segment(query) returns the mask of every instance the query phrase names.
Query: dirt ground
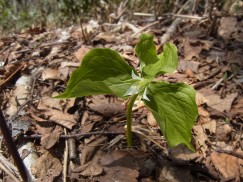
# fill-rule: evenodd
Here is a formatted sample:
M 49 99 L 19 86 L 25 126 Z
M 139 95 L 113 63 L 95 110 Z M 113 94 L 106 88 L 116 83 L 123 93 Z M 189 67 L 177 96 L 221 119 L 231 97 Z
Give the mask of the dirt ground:
M 83 24 L 82 28 L 77 26 L 49 31 L 38 28 L 29 29 L 17 34 L 11 34 L 0 39 L 0 94 L 1 108 L 21 156 L 33 178 L 37 181 L 98 181 L 102 182 L 125 181 L 133 182 L 138 181 L 144 182 L 157 181 L 161 182 L 170 181 L 243 181 L 243 138 L 242 134 L 243 120 L 243 24 L 242 17 L 236 16 L 220 16 L 215 22 L 201 16 L 164 18 L 151 22 L 149 18 L 143 17 L 133 22 L 106 23 L 100 24 L 93 20 Z M 158 53 L 162 51 L 163 45 L 168 40 L 174 43 L 178 48 L 179 64 L 177 71 L 158 78 L 172 83 L 179 82 L 184 82 L 194 87 L 197 93 L 196 98 L 199 114 L 198 118 L 192 132 L 193 138 L 192 143 L 195 148 L 196 152 L 192 152 L 182 145 L 173 148 L 169 148 L 152 115 L 144 106 L 142 102 L 135 104 L 133 110 L 133 148 L 127 148 L 125 134 L 125 111 L 127 102 L 110 95 L 102 95 L 71 99 L 54 99 L 53 97 L 64 91 L 72 71 L 79 67 L 83 57 L 88 51 L 95 47 L 105 47 L 118 51 L 127 62 L 134 67 L 138 67 L 138 59 L 133 51 L 141 33 L 149 33 L 153 34 Z M 12 181 L 21 179 L 7 148 L 5 140 L 1 136 L 0 171 L 1 181 Z

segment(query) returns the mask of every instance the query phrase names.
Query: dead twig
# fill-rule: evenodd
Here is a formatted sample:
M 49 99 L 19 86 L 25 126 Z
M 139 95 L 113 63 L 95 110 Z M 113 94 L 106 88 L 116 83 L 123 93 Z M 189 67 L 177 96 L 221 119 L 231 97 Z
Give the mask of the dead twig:
M 67 44 L 70 42 L 68 41 L 63 41 L 59 42 L 56 42 L 46 43 L 39 46 L 39 48 L 41 48 L 49 46 L 54 46 L 63 44 Z
M 207 80 L 215 76 L 219 73 L 220 73 L 221 69 L 221 67 L 216 68 L 214 71 L 210 72 L 212 73 L 207 76 L 202 80 L 201 81 Z
M 13 78 L 15 74 L 16 74 L 28 64 L 23 62 L 9 77 L 8 75 L 8 79 L 7 77 L 1 84 L 0 82 L 0 87 L 2 87 L 4 85 Z
M 202 81 L 197 83 L 193 85 L 194 89 L 196 89 L 197 90 L 206 86 L 214 83 L 214 81 L 212 80 L 205 80 L 207 81 Z
M 176 30 L 177 26 L 182 22 L 182 18 L 181 17 L 177 17 L 179 18 L 176 18 L 166 32 L 161 38 L 161 46 L 170 40 L 172 35 L 173 35 Z M 187 6 L 189 5 L 190 1 L 187 1 L 177 13 L 178 14 L 180 14 L 184 9 L 188 9 Z M 159 47 L 158 49 L 160 49 Z
M 176 17 L 189 19 L 204 20 L 208 18 L 209 17 L 202 17 L 194 15 L 189 15 L 177 14 L 173 14 L 169 13 L 171 14 L 166 14 L 164 15 Z
M 1 110 L 0 111 L 0 126 L 3 136 L 6 141 L 7 146 L 12 156 L 20 174 L 24 182 L 30 182 L 32 181 L 31 177 L 22 160 L 15 145 L 8 127 L 5 119 Z
M 15 181 L 18 182 L 22 181 L 16 177 L 15 176 L 14 174 L 1 163 L 0 164 L 0 168 L 7 174 Z
M 151 27 L 159 23 L 161 21 L 156 21 L 152 23 L 147 25 L 146 26 L 142 28 L 138 31 L 135 33 L 130 36 L 132 37 L 136 37 L 138 34 L 147 29 L 150 27 Z
M 18 169 L 9 161 L 1 154 L 0 155 L 0 168 L 10 176 L 13 180 L 17 182 L 21 181 L 21 177 L 19 173 L 18 174 Z
M 154 14 L 148 13 L 143 13 L 135 12 L 134 15 L 137 16 L 144 16 L 148 17 L 155 16 Z
M 110 132 L 98 131 L 96 132 L 83 133 L 73 134 L 67 135 L 63 134 L 65 135 L 60 135 L 60 138 L 68 139 L 73 138 L 78 138 L 82 136 L 100 135 L 115 135 L 124 134 L 124 132 Z M 32 135 L 29 135 L 31 136 L 25 135 L 22 137 L 26 138 L 35 139 L 39 139 L 43 136 L 41 135 L 36 134 Z
M 137 130 L 136 127 L 132 127 L 132 132 L 133 132 L 143 137 L 143 138 L 148 140 L 152 142 L 153 143 L 162 150 L 164 151 L 166 149 L 163 147 L 157 142 L 151 138 L 140 131 L 138 130 L 139 128 Z M 151 131 L 144 129 L 140 128 L 141 129 L 144 131 L 148 132 L 152 132 Z
M 162 37 L 161 39 L 161 43 L 162 45 L 169 41 L 171 37 L 174 33 L 175 32 L 178 25 L 182 22 L 182 18 L 176 18 L 166 32 Z
M 67 180 L 67 173 L 68 159 L 68 153 L 69 149 L 68 146 L 68 142 L 66 139 L 65 144 L 64 159 L 63 164 L 64 162 L 63 169 L 63 182 L 66 182 Z M 67 133 L 66 128 L 64 128 L 64 132 L 66 136 Z
M 243 155 L 237 152 L 233 151 L 226 150 L 220 149 L 215 149 L 216 152 L 228 154 L 237 158 L 239 158 L 243 160 Z

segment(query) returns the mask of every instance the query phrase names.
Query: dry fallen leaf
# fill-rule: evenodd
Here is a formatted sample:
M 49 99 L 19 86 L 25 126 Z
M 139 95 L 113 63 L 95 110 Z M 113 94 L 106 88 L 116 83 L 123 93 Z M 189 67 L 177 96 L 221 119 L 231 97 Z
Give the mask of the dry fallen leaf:
M 222 181 L 240 181 L 240 176 L 243 171 L 243 160 L 235 157 L 234 156 L 223 153 L 212 152 L 210 156 L 213 164 L 215 168 L 219 173 L 220 177 Z
M 210 89 L 207 89 L 206 88 L 196 91 L 198 92 L 197 95 L 202 95 L 201 99 L 203 99 L 204 103 L 207 103 L 207 105 L 217 110 L 222 112 L 226 111 L 230 111 L 232 104 L 235 99 L 238 95 L 238 93 L 233 93 L 226 95 L 227 96 L 223 99 L 220 98 L 220 95 L 216 94 L 215 92 Z
M 95 140 L 91 142 L 86 146 L 84 148 L 82 151 L 82 156 L 80 160 L 81 165 L 83 165 L 90 161 L 94 155 L 97 150 L 98 149 L 100 148 L 102 144 L 104 144 L 107 139 L 107 138 L 103 136 L 103 137 L 98 138 Z
M 90 50 L 90 49 L 82 45 L 74 54 L 77 59 L 81 62 L 85 54 L 89 52 Z
M 192 61 L 188 61 L 182 60 L 179 62 L 179 66 L 178 68 L 182 70 L 184 72 L 188 69 L 189 69 L 195 73 L 197 73 L 199 68 L 200 64 L 199 62 Z
M 229 124 L 223 124 L 225 125 L 221 125 L 217 127 L 216 137 L 218 141 L 228 141 L 230 138 L 230 134 L 231 134 L 233 130 L 232 127 L 231 128 Z
M 13 95 L 11 97 L 9 101 L 10 106 L 6 109 L 6 113 L 10 116 L 12 116 L 16 114 L 18 109 L 18 104 L 21 105 L 25 103 L 27 101 L 31 91 L 30 91 L 32 84 L 32 78 L 29 76 L 21 76 L 17 81 L 15 85 L 16 87 L 13 91 Z
M 117 181 L 121 181 L 137 182 L 137 179 L 139 175 L 138 168 L 138 164 L 137 159 L 128 151 L 116 150 L 111 153 L 102 155 L 100 161 L 100 163 L 103 167 L 106 174 L 105 176 L 101 176 L 99 179 L 100 182 L 114 182 L 114 178 Z
M 88 111 L 85 111 L 83 114 L 81 122 L 81 133 L 86 133 L 91 131 L 95 123 L 96 122 L 91 122 L 90 119 Z
M 96 176 L 100 175 L 103 171 L 103 167 L 101 166 L 99 162 L 99 158 L 100 156 L 98 155 L 96 156 L 95 156 L 93 160 L 89 162 L 87 167 L 80 173 L 83 176 Z
M 54 131 L 51 132 L 46 134 L 41 137 L 41 144 L 45 149 L 49 149 L 55 145 L 59 139 L 60 133 L 61 135 L 62 130 L 61 128 L 57 126 Z
M 186 60 L 190 60 L 194 57 L 200 58 L 199 57 L 199 55 L 203 49 L 208 50 L 209 50 L 211 46 L 212 48 L 212 44 L 213 45 L 211 41 L 202 40 L 192 39 L 186 38 L 183 43 L 184 47 L 184 59 Z
M 42 110 L 48 110 L 50 108 L 54 108 L 60 110 L 62 110 L 62 108 L 60 104 L 60 101 L 62 100 L 53 98 L 51 97 L 45 96 L 41 98 L 38 104 L 37 109 Z
M 112 117 L 115 115 L 123 113 L 125 109 L 125 106 L 123 102 L 114 97 L 106 98 L 108 97 L 101 95 L 97 95 L 99 96 L 92 96 L 91 101 L 91 102 L 86 105 L 90 108 L 90 109 L 99 113 L 107 117 Z
M 46 110 L 45 115 L 50 116 L 49 120 L 54 121 L 54 122 L 63 126 L 69 129 L 72 129 L 73 126 L 77 124 L 77 116 L 73 115 L 74 114 L 63 113 L 62 111 L 54 109 L 51 109 L 47 111 Z
M 202 125 L 195 125 L 193 128 L 193 129 L 195 136 L 196 146 L 196 150 L 202 153 L 205 158 L 206 156 L 206 152 L 208 149 L 207 144 L 206 144 L 209 139 L 208 138 L 206 134 L 203 129 Z
M 171 158 L 177 159 L 178 161 L 178 159 L 182 161 L 189 161 L 194 160 L 199 157 L 199 154 L 191 151 L 192 150 L 190 150 L 184 145 L 177 145 L 177 146 L 170 149 L 169 156 Z
M 174 166 L 170 164 L 167 164 L 162 167 L 158 168 L 157 173 L 157 181 L 160 182 L 186 182 L 193 181 L 192 175 L 190 170 L 186 168 L 181 168 Z
M 55 158 L 51 153 L 47 152 L 46 153 L 42 155 L 42 156 L 38 158 L 34 164 L 32 164 L 31 169 L 32 174 L 37 178 L 37 181 L 53 181 L 56 176 L 59 176 L 62 171 L 62 166 L 59 159 Z
M 242 119 L 243 119 L 243 97 L 238 97 L 238 100 L 237 98 L 236 102 L 233 106 L 231 110 L 231 112 L 232 114 L 237 115 Z
M 103 44 L 107 43 L 105 44 L 110 43 L 116 43 L 118 41 L 118 37 L 117 35 L 113 33 L 112 35 L 111 32 L 102 32 L 100 33 L 95 37 L 93 41 L 96 43 L 105 43 Z
M 218 29 L 218 34 L 225 39 L 230 39 L 233 33 L 233 32 L 237 31 L 237 23 L 238 25 L 237 18 L 235 17 L 222 17 L 220 20 L 220 27 Z
M 186 60 L 190 60 L 194 57 L 195 57 L 199 58 L 199 54 L 202 50 L 202 46 L 200 46 L 200 44 L 196 42 L 193 44 L 197 44 L 193 46 L 192 47 L 191 42 L 189 39 L 185 39 L 183 43 L 184 45 L 184 59 Z
M 43 70 L 42 75 L 42 80 L 44 81 L 50 79 L 55 79 L 60 80 L 58 79 L 65 80 L 64 76 L 60 73 L 60 71 L 56 69 L 47 68 Z

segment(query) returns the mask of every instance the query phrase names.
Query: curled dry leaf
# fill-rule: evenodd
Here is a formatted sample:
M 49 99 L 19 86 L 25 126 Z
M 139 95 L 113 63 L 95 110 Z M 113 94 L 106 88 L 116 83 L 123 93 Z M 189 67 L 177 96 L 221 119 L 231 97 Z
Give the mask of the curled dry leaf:
M 62 130 L 61 128 L 57 126 L 54 131 L 51 132 L 46 134 L 41 137 L 41 144 L 45 149 L 49 149 L 55 145 L 59 139 L 60 133 L 61 135 Z
M 199 125 L 195 125 L 193 128 L 193 130 L 195 135 L 196 147 L 198 151 L 203 153 L 204 157 L 206 157 L 206 152 L 208 148 L 207 144 L 206 144 L 209 140 L 207 133 L 214 134 L 215 134 L 216 130 L 216 122 L 215 120 L 211 120 L 211 121 L 204 124 Z
M 191 61 L 187 61 L 183 60 L 179 62 L 179 69 L 180 69 L 184 72 L 189 69 L 190 70 L 194 72 L 194 73 L 198 73 L 198 71 L 200 64 L 199 62 Z
M 17 80 L 16 85 L 16 87 L 14 91 L 13 90 L 13 94 L 10 99 L 9 104 L 10 102 L 10 106 L 11 107 L 7 108 L 6 113 L 10 116 L 12 116 L 16 114 L 18 109 L 17 105 L 19 104 L 21 105 L 25 103 L 27 101 L 30 94 L 30 90 L 32 82 L 32 80 L 30 76 L 22 76 Z
M 219 36 L 223 37 L 222 38 L 227 40 L 228 39 L 233 38 L 232 35 L 233 33 L 237 31 L 240 27 L 236 26 L 238 25 L 237 18 L 235 17 L 222 17 L 220 21 L 220 27 L 218 28 L 218 32 Z
M 62 166 L 59 159 L 53 156 L 51 153 L 47 152 L 46 153 L 42 155 L 42 156 L 38 158 L 34 164 L 32 164 L 31 169 L 32 174 L 36 176 L 38 182 L 39 181 L 53 181 L 56 176 L 59 176 L 62 170 Z
M 185 60 L 190 60 L 194 57 L 200 58 L 199 57 L 199 55 L 203 49 L 209 50 L 208 49 L 212 46 L 212 42 L 208 41 L 204 41 L 195 39 L 190 39 L 186 38 L 183 43 L 184 45 L 184 54 Z
M 231 111 L 232 114 L 237 115 L 243 120 L 243 97 L 238 97 L 238 100 L 237 98 L 236 102 L 233 107 Z
M 171 159 L 172 158 L 178 159 L 182 162 L 183 161 L 187 162 L 188 161 L 194 160 L 199 157 L 199 154 L 191 151 L 192 150 L 190 150 L 184 145 L 179 145 L 175 147 L 170 149 L 169 155 Z
M 243 160 L 227 154 L 223 153 L 212 152 L 210 156 L 213 164 L 215 168 L 218 172 L 221 180 L 224 181 L 240 181 L 240 180 L 243 176 Z
M 54 108 L 60 110 L 62 110 L 62 108 L 60 104 L 60 100 L 52 98 L 52 97 L 45 96 L 41 98 L 38 104 L 37 109 L 42 110 L 48 110 L 50 108 Z
M 105 172 L 106 172 L 106 175 L 99 178 L 99 182 L 113 182 L 115 176 L 116 181 L 122 181 L 137 182 L 137 179 L 139 175 L 138 168 L 138 162 L 136 158 L 128 151 L 116 150 L 109 154 L 105 154 L 101 156 L 100 162 L 103 167 Z
M 56 69 L 46 68 L 48 69 L 43 70 L 42 75 L 42 80 L 44 81 L 50 79 L 58 79 L 65 80 L 65 79 L 60 71 Z
M 230 126 L 229 124 L 223 124 L 225 125 L 221 125 L 217 127 L 216 137 L 218 141 L 228 141 L 230 138 L 230 134 L 231 134 L 233 130 Z
M 73 169 L 72 172 L 74 173 L 78 173 L 83 176 L 90 177 L 97 176 L 101 174 L 102 174 L 103 170 L 103 168 L 100 164 L 99 160 L 100 154 L 98 153 L 93 159 L 84 165 L 80 166 L 77 166 L 79 167 Z
M 113 117 L 115 115 L 123 113 L 125 109 L 125 106 L 122 101 L 121 101 L 114 97 L 107 98 L 107 97 L 100 95 L 96 96 L 92 96 L 91 102 L 88 105 L 88 107 L 94 111 L 95 111 L 107 117 Z
M 82 61 L 83 58 L 86 53 L 90 51 L 90 49 L 82 45 L 74 54 L 76 58 L 80 61 Z
M 91 123 L 90 118 L 88 111 L 85 111 L 83 114 L 81 122 L 81 131 L 82 133 L 86 133 L 91 131 L 95 123 L 96 122 L 92 122 Z
M 76 67 L 75 68 L 80 66 L 80 63 L 78 62 L 72 62 L 65 61 L 61 62 L 60 68 L 72 67 Z
M 50 116 L 49 120 L 54 121 L 54 122 L 63 126 L 69 129 L 72 129 L 73 126 L 77 124 L 77 117 L 75 115 L 67 114 L 69 113 L 64 113 L 61 111 L 54 109 L 52 109 L 47 111 L 46 110 L 45 115 Z
M 202 89 L 197 92 L 201 94 L 196 94 L 205 102 L 203 103 L 207 103 L 207 105 L 217 110 L 222 112 L 226 111 L 230 111 L 232 104 L 235 99 L 238 95 L 238 93 L 233 93 L 229 94 L 223 99 L 220 98 L 220 95 L 217 94 L 213 91 L 209 89 Z
M 100 175 L 103 171 L 103 167 L 101 166 L 99 162 L 99 157 L 101 157 L 97 155 L 97 156 L 94 157 L 92 161 L 89 162 L 87 168 L 83 171 L 81 173 L 82 176 L 96 176 Z
M 166 165 L 160 168 L 158 168 L 157 173 L 157 181 L 162 182 L 184 182 L 193 181 L 192 175 L 189 173 L 191 173 L 189 169 L 187 168 L 180 168 L 176 166 L 174 166 L 170 164 L 166 164 Z
M 209 140 L 201 125 L 195 125 L 193 128 L 193 129 L 195 136 L 196 146 L 196 150 L 202 153 L 205 158 L 206 156 L 206 152 L 208 148 L 206 144 L 207 141 Z
M 82 151 L 82 156 L 80 160 L 81 165 L 83 165 L 90 161 L 99 148 L 104 144 L 107 139 L 107 138 L 103 136 L 93 141 L 86 146 L 84 148 Z

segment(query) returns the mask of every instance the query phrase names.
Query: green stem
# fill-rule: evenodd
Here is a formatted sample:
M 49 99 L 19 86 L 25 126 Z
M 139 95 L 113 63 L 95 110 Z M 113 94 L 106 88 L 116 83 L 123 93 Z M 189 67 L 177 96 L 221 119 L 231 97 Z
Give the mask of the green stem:
M 133 95 L 130 100 L 127 108 L 126 115 L 127 129 L 126 133 L 127 143 L 128 147 L 131 147 L 132 145 L 132 131 L 131 127 L 132 119 L 132 108 L 136 99 L 138 95 L 138 94 L 134 95 Z

